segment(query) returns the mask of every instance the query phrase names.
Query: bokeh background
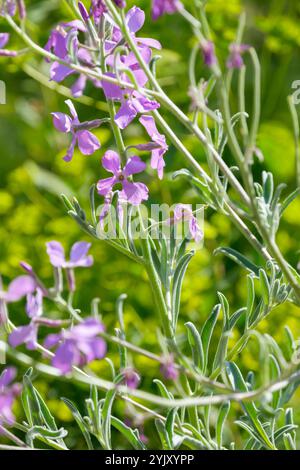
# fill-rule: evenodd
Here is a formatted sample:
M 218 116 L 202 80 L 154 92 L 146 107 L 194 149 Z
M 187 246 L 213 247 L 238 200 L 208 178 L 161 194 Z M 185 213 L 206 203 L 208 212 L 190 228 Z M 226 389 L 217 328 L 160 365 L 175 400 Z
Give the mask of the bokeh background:
M 54 130 L 50 114 L 53 110 L 66 112 L 64 93 L 68 90 L 58 86 L 60 93 L 50 89 L 57 86 L 48 81 L 48 65 L 30 52 L 16 60 L 0 58 L 0 77 L 7 85 L 7 105 L 0 105 L 0 270 L 5 283 L 20 273 L 19 262 L 25 260 L 31 263 L 46 283 L 51 283 L 52 273 L 45 251 L 45 242 L 55 239 L 62 242 L 67 251 L 76 240 L 89 240 L 67 215 L 59 194 L 76 195 L 83 207 L 88 208 L 89 187 L 103 175 L 100 164 L 102 153 L 113 143 L 111 132 L 105 126 L 95 131 L 103 146 L 93 157 L 85 157 L 77 153 L 70 165 L 61 160 L 69 140 Z M 225 62 L 229 43 L 234 40 L 240 12 L 247 10 L 245 42 L 256 46 L 262 65 L 263 88 L 262 101 L 262 119 L 258 143 L 265 159 L 263 165 L 256 164 L 255 171 L 258 178 L 263 168 L 273 171 L 276 183 L 285 182 L 289 191 L 296 188 L 294 141 L 286 97 L 292 92 L 292 82 L 300 78 L 300 4 L 292 0 L 208 0 L 207 9 L 220 60 Z M 109 332 L 117 326 L 115 303 L 119 294 L 126 293 L 125 318 L 128 337 L 134 343 L 157 352 L 157 323 L 147 279 L 142 269 L 100 241 L 93 241 L 91 252 L 96 260 L 92 269 L 78 270 L 77 277 L 79 288 L 74 303 L 88 315 L 91 301 L 95 296 L 101 299 L 100 309 Z M 213 256 L 214 249 L 219 246 L 232 246 L 259 264 L 260 259 L 225 217 L 207 210 L 205 216 L 205 243 L 190 265 L 184 284 L 181 312 L 182 324 L 189 319 L 201 327 L 217 299 L 216 291 L 220 290 L 229 298 L 232 312 L 245 304 L 246 281 L 244 272 L 231 262 L 219 256 Z M 147 21 L 141 35 L 158 38 L 163 46 L 158 68 L 160 82 L 177 104 L 187 111 L 189 107 L 188 88 L 188 58 L 193 42 L 190 28 L 179 15 L 165 17 L 154 23 L 150 20 L 150 0 L 127 2 L 137 4 L 147 11 Z M 46 398 L 59 423 L 68 428 L 70 445 L 74 448 L 84 448 L 85 444 L 69 412 L 58 398 L 65 395 L 80 405 L 89 392 L 73 384 L 53 382 L 38 375 L 34 378 L 36 386 Z M 149 173 L 145 180 L 150 187 L 151 202 L 164 202 L 172 204 L 177 202 L 198 203 L 197 196 L 184 180 L 171 181 L 172 172 L 186 166 L 183 159 L 172 146 L 167 155 L 166 177 L 161 182 Z M 62 0 L 26 1 L 29 12 L 29 33 L 41 45 L 46 43 L 50 29 L 63 19 L 69 19 L 69 10 Z M 278 239 L 279 244 L 289 261 L 296 267 L 299 260 L 300 218 L 300 198 L 297 198 L 285 213 Z M 284 325 L 288 324 L 296 337 L 300 335 L 299 310 L 287 303 L 273 313 L 258 329 L 274 336 L 280 343 L 284 343 Z M 105 105 L 101 91 L 88 86 L 83 102 L 76 104 L 81 120 L 105 116 Z M 133 357 L 133 363 L 143 377 L 142 388 L 154 391 L 151 380 L 159 372 L 157 366 L 141 357 Z M 171 122 L 180 137 L 200 162 L 205 166 L 204 150 L 175 122 Z M 245 370 L 259 368 L 258 345 L 250 343 L 240 360 Z M 127 142 L 137 142 L 143 135 L 141 127 L 133 123 L 126 132 Z M 20 325 L 25 320 L 23 304 L 17 304 L 11 307 L 12 318 Z M 234 438 L 239 443 L 242 433 L 233 423 L 235 416 L 233 412 L 227 440 Z M 109 368 L 104 362 L 92 364 L 93 370 L 109 379 Z M 124 417 L 124 403 L 117 400 L 114 411 Z M 251 113 L 251 74 L 246 81 L 249 94 L 248 109 Z M 294 399 L 298 424 L 300 420 L 299 400 L 296 395 Z M 199 77 L 207 75 L 200 59 L 198 66 Z M 9 47 L 23 47 L 14 35 Z M 109 353 L 111 358 L 117 361 L 117 350 L 110 346 Z M 115 435 L 115 445 L 120 448 L 126 444 Z M 146 434 L 153 436 L 150 422 L 146 427 Z M 0 21 L 0 32 L 8 30 L 4 22 Z M 155 448 L 157 441 L 151 437 L 150 445 Z M 22 412 L 17 404 L 16 412 L 21 418 Z

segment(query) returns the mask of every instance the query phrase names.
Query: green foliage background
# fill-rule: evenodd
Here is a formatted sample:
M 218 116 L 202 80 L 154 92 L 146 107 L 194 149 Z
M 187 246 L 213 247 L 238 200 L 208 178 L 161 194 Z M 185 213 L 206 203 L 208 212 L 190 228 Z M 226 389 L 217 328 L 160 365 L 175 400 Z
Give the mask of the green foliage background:
M 0 78 L 7 85 L 7 104 L 0 106 L 0 268 L 5 283 L 20 273 L 19 260 L 25 260 L 31 263 L 46 282 L 51 282 L 52 274 L 45 251 L 45 242 L 54 239 L 61 241 L 67 250 L 75 240 L 88 239 L 67 215 L 58 194 L 76 195 L 83 206 L 88 207 L 89 186 L 102 176 L 100 160 L 103 153 L 112 144 L 112 135 L 105 126 L 95 132 L 102 143 L 102 149 L 90 158 L 77 154 L 70 165 L 61 160 L 68 142 L 66 138 L 55 131 L 50 115 L 51 111 L 65 111 L 64 96 L 33 80 L 31 76 L 33 68 L 47 77 L 48 65 L 30 53 L 15 60 L 1 58 Z M 245 42 L 255 45 L 262 63 L 263 81 L 263 112 L 258 145 L 266 158 L 262 166 L 273 172 L 276 182 L 285 182 L 290 190 L 295 188 L 294 142 L 286 98 L 292 91 L 291 83 L 300 77 L 300 4 L 292 0 L 270 0 L 262 2 L 258 0 L 209 0 L 207 8 L 217 46 L 218 55 L 225 63 L 228 44 L 234 39 L 239 15 L 243 9 L 247 10 L 247 28 Z M 128 337 L 134 343 L 154 351 L 157 346 L 157 331 L 158 325 L 146 276 L 142 269 L 101 242 L 94 242 L 91 251 L 96 261 L 92 269 L 78 271 L 77 276 L 79 288 L 74 302 L 87 313 L 91 298 L 101 297 L 101 312 L 110 333 L 116 326 L 115 301 L 120 294 L 126 292 L 128 296 L 125 309 Z M 205 245 L 192 262 L 184 284 L 181 313 L 182 324 L 188 319 L 201 326 L 217 300 L 216 292 L 220 290 L 228 297 L 233 311 L 245 304 L 246 279 L 244 272 L 227 260 L 212 254 L 217 246 L 231 246 L 258 262 L 258 257 L 225 217 L 208 211 L 205 215 Z M 146 8 L 148 20 L 142 33 L 159 39 L 163 45 L 162 58 L 158 66 L 158 74 L 161 82 L 175 102 L 185 110 L 189 108 L 187 67 L 189 52 L 193 44 L 189 27 L 179 15 L 165 17 L 154 24 L 149 18 L 150 0 L 130 2 Z M 46 396 L 51 409 L 60 423 L 70 431 L 69 443 L 74 448 L 84 448 L 84 443 L 67 409 L 59 400 L 59 396 L 66 396 L 80 404 L 88 392 L 70 383 L 48 381 L 37 375 L 35 383 L 42 394 Z M 183 159 L 172 146 L 167 156 L 166 178 L 161 183 L 149 173 L 146 179 L 150 186 L 151 202 L 197 202 L 196 195 L 184 181 L 171 181 L 172 172 L 185 166 Z M 69 15 L 65 2 L 58 0 L 28 1 L 30 35 L 42 46 L 46 41 L 50 30 L 56 23 Z M 279 235 L 279 244 L 290 262 L 295 266 L 299 260 L 300 198 L 287 209 Z M 288 324 L 297 339 L 300 333 L 299 311 L 288 303 L 274 312 L 260 327 L 261 331 L 274 335 L 280 342 L 284 342 L 284 325 Z M 81 120 L 105 116 L 105 108 L 101 91 L 90 86 L 86 91 L 88 105 L 77 104 Z M 134 357 L 133 362 L 144 378 L 140 387 L 154 390 L 151 381 L 159 372 L 156 365 L 140 357 Z M 258 346 L 253 341 L 239 359 L 246 369 L 259 370 Z M 184 142 L 200 162 L 206 161 L 203 150 L 174 121 L 173 125 Z M 128 141 L 136 142 L 143 137 L 141 127 L 132 124 L 125 133 Z M 19 323 L 25 319 L 22 304 L 15 304 L 10 309 L 13 320 Z M 93 370 L 109 378 L 109 366 L 103 362 L 92 364 Z M 241 432 L 233 423 L 235 416 L 231 415 L 232 425 L 227 435 L 239 441 Z M 300 423 L 299 396 L 294 398 L 297 413 L 295 422 Z M 117 412 L 124 416 L 124 405 L 118 400 L 116 405 Z M 117 349 L 109 347 L 109 356 L 117 361 Z M 199 77 L 206 74 L 200 59 L 198 66 Z M 125 443 L 116 436 L 116 447 L 123 447 Z M 12 37 L 11 47 L 20 46 L 17 39 Z M 145 434 L 154 435 L 148 423 Z M 257 177 L 263 169 L 257 164 Z M 150 442 L 153 448 L 157 443 L 154 437 Z M 251 93 L 251 75 L 247 85 Z M 5 24 L 0 22 L 1 31 L 5 31 Z M 21 410 L 17 407 L 15 412 L 21 416 Z M 247 108 L 251 111 L 251 98 Z

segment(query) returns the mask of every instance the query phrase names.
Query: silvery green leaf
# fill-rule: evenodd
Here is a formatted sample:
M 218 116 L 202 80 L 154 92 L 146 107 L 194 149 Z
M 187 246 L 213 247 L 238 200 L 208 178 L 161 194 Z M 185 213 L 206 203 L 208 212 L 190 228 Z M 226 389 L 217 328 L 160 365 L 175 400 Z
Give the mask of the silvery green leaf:
M 180 307 L 180 301 L 182 285 L 185 273 L 187 269 L 189 263 L 194 255 L 193 250 L 182 257 L 178 263 L 173 278 L 173 309 L 174 315 L 173 322 L 174 326 L 176 325 Z
M 76 406 L 72 401 L 66 398 L 62 397 L 61 399 L 69 409 L 71 412 L 74 418 L 84 437 L 87 444 L 89 450 L 93 450 L 94 448 L 92 443 L 90 434 L 85 421 L 84 420 Z
M 190 346 L 192 351 L 193 359 L 194 364 L 202 371 L 203 371 L 204 365 L 204 354 L 201 336 L 195 326 L 192 322 L 188 322 L 184 324 L 187 327 L 188 331 L 188 338 Z
M 32 446 L 34 440 L 40 438 L 48 440 L 55 441 L 60 440 L 64 438 L 68 435 L 68 432 L 63 428 L 61 428 L 57 430 L 50 430 L 45 427 L 41 426 L 34 426 L 28 430 L 26 436 L 26 441 L 28 445 Z
M 300 193 L 300 188 L 298 188 L 288 196 L 283 202 L 280 211 L 281 216 L 284 212 L 294 200 Z
M 168 390 L 164 384 L 158 379 L 154 379 L 153 381 L 157 386 L 162 397 L 165 398 L 172 400 L 174 398 L 172 394 Z
M 227 247 L 220 247 L 215 250 L 214 253 L 216 255 L 221 253 L 224 254 L 231 259 L 244 268 L 251 272 L 255 274 L 256 277 L 260 276 L 259 275 L 259 267 L 258 267 L 244 256 L 242 255 L 237 251 L 231 248 Z
M 225 423 L 226 420 L 230 409 L 230 402 L 224 402 L 220 408 L 218 415 L 216 427 L 216 440 L 219 448 L 221 449 L 223 444 L 223 431 Z
M 171 409 L 168 413 L 166 421 L 166 431 L 169 437 L 169 440 L 172 445 L 173 448 L 177 448 L 176 447 L 174 440 L 175 435 L 174 430 L 175 421 L 177 413 L 177 408 L 173 408 L 175 409 Z M 178 444 L 181 445 L 181 444 L 182 443 Z
M 263 183 L 263 194 L 266 204 L 270 204 L 272 200 L 274 191 L 274 181 L 272 173 L 264 171 L 262 175 Z
M 163 450 L 172 450 L 172 445 L 170 441 L 169 436 L 167 432 L 165 427 L 165 423 L 160 419 L 156 419 L 155 421 L 155 425 L 160 438 L 162 444 Z
M 296 450 L 296 445 L 295 441 L 291 435 L 292 434 L 285 434 L 283 435 L 283 439 L 284 445 L 286 450 Z
M 221 308 L 221 304 L 217 304 L 213 309 L 211 314 L 203 326 L 201 333 L 201 338 L 203 347 L 204 357 L 204 364 L 203 371 L 205 372 L 207 368 L 208 360 L 209 348 L 212 335 L 214 328 L 216 324 L 219 313 Z
M 139 435 L 139 431 L 137 429 L 133 430 L 122 421 L 117 418 L 113 416 L 111 416 L 111 425 L 124 435 L 127 440 L 128 440 L 135 450 L 145 450 L 146 448 L 142 441 L 141 440 Z
M 254 428 L 262 443 L 269 448 L 274 450 L 274 446 L 270 440 L 269 437 L 265 431 L 262 424 L 259 420 L 257 416 L 257 410 L 253 402 L 243 402 L 241 405 L 247 414 Z M 247 392 L 248 390 L 245 382 L 241 373 L 239 369 L 235 363 L 231 362 L 232 363 L 227 363 L 226 368 L 228 378 L 232 386 L 235 391 Z

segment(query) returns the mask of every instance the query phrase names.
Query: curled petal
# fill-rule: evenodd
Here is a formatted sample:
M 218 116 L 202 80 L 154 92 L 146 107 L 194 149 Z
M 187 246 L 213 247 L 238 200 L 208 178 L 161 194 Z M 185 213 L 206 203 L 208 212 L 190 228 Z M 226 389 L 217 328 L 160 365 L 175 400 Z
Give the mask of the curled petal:
M 130 101 L 125 101 L 121 106 L 119 110 L 115 116 L 115 121 L 117 125 L 118 125 L 120 129 L 125 129 L 136 116 L 138 112 L 134 106 L 132 105 Z
M 72 369 L 72 365 L 78 365 L 80 361 L 80 354 L 76 350 L 72 341 L 66 341 L 59 346 L 54 357 L 52 361 L 52 365 L 58 369 L 63 374 L 69 373 Z
M 141 204 L 141 202 L 148 199 L 148 193 L 149 191 L 146 185 L 142 183 L 132 183 L 124 180 L 123 184 L 123 188 L 122 195 L 127 201 L 133 205 L 137 205 Z
M 7 33 L 0 33 L 0 49 L 3 49 L 5 47 L 9 40 L 9 34 Z
M 0 390 L 2 387 L 6 387 L 15 379 L 16 375 L 16 369 L 13 367 L 9 367 L 5 369 L 0 376 Z
M 9 343 L 12 347 L 16 347 L 22 344 L 26 344 L 28 348 L 32 350 L 36 348 L 37 338 L 37 329 L 35 325 L 31 324 L 29 324 L 29 325 L 16 328 L 10 335 L 9 338 Z
M 74 73 L 72 69 L 65 65 L 61 64 L 58 62 L 53 62 L 53 63 L 50 70 L 50 79 L 58 83 L 62 82 L 65 78 Z
M 102 82 L 102 87 L 106 98 L 110 99 L 121 100 L 123 95 L 121 88 L 117 85 L 104 80 Z M 109 77 L 116 78 L 116 75 L 112 73 L 106 73 L 105 75 Z
M 77 140 L 76 134 L 73 134 L 72 140 L 70 145 L 65 156 L 64 155 L 63 160 L 67 162 L 71 161 L 73 157 L 76 144 Z
M 81 74 L 71 88 L 72 95 L 76 98 L 81 97 L 86 86 L 87 78 L 85 75 Z
M 53 123 L 56 129 L 61 132 L 66 133 L 71 132 L 72 122 L 71 118 L 67 115 L 63 113 L 58 112 L 54 112 L 52 113 L 51 113 L 53 117 Z

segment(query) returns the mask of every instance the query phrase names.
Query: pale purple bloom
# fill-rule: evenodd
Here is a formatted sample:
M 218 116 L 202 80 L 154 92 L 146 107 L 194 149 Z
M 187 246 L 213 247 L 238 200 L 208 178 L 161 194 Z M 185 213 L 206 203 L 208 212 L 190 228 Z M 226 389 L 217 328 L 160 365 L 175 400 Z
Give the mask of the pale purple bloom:
M 172 14 L 176 12 L 181 8 L 182 8 L 182 3 L 178 0 L 152 0 L 152 20 L 156 20 L 161 16 L 165 14 Z
M 22 344 L 26 345 L 27 349 L 31 350 L 35 350 L 37 346 L 38 323 L 36 320 L 42 315 L 43 307 L 43 295 L 41 289 L 37 287 L 35 294 L 31 293 L 27 295 L 26 314 L 32 321 L 27 325 L 18 327 L 10 334 L 9 339 L 9 343 L 12 347 L 16 347 Z
M 55 241 L 51 241 L 46 244 L 47 248 L 47 252 L 49 256 L 51 264 L 57 268 L 61 268 L 72 269 L 78 267 L 90 267 L 93 263 L 93 257 L 87 254 L 92 244 L 85 242 L 77 242 L 72 246 L 70 254 L 70 260 L 68 261 L 66 260 L 63 246 L 59 242 Z
M 178 369 L 177 369 L 175 364 L 174 363 L 174 359 L 172 355 L 168 356 L 170 357 L 165 358 L 164 362 L 160 365 L 160 370 L 162 374 L 166 380 L 172 380 L 174 381 L 178 379 L 179 375 Z
M 11 425 L 15 423 L 15 418 L 12 411 L 12 407 L 15 399 L 17 395 L 19 395 L 21 388 L 19 384 L 12 384 L 12 383 L 16 376 L 16 369 L 13 367 L 9 367 L 4 369 L 0 376 L 0 424 L 6 424 Z
M 147 144 L 142 144 L 135 147 L 141 150 L 152 150 L 151 163 L 151 167 L 157 170 L 159 178 L 162 180 L 165 163 L 163 156 L 168 151 L 168 147 L 165 136 L 159 133 L 156 126 L 154 118 L 151 116 L 144 116 L 139 119 L 140 123 L 144 126 L 152 141 L 151 143 Z
M 127 367 L 126 369 L 122 370 L 122 374 L 124 377 L 125 384 L 130 388 L 133 389 L 137 389 L 138 386 L 140 382 L 140 377 L 138 373 L 131 367 Z
M 231 69 L 236 68 L 241 68 L 244 64 L 243 58 L 242 55 L 243 53 L 250 49 L 250 46 L 245 44 L 240 44 L 232 43 L 229 48 L 230 52 L 230 55 L 227 61 L 227 68 Z
M 204 63 L 209 67 L 211 67 L 215 65 L 217 61 L 216 55 L 215 52 L 215 47 L 213 42 L 211 41 L 204 41 L 201 45 L 202 50 L 204 59 Z
M 3 15 L 7 14 L 10 16 L 14 16 L 16 12 L 16 1 L 14 0 L 3 0 L 3 1 L 0 7 L 0 16 L 5 16 Z
M 174 214 L 173 221 L 175 224 L 184 221 L 188 221 L 189 225 L 190 236 L 194 239 L 196 243 L 200 243 L 203 238 L 203 232 L 200 227 L 198 223 L 197 219 L 194 215 L 192 209 L 189 205 L 185 204 L 177 204 L 174 210 Z
M 17 54 L 17 52 L 6 49 L 4 49 L 8 42 L 10 37 L 9 33 L 0 33 L 0 56 L 9 57 L 15 57 Z
M 131 89 L 123 89 L 117 85 L 104 81 L 102 83 L 103 88 L 106 98 L 116 100 L 121 102 L 121 106 L 116 115 L 115 116 L 115 121 L 118 126 L 122 129 L 126 128 L 139 113 L 141 114 L 146 113 L 155 109 L 159 108 L 159 104 L 155 100 L 150 100 L 142 95 L 136 91 Z M 106 75 L 116 78 L 115 74 L 107 73 Z
M 58 131 L 65 133 L 71 133 L 72 139 L 70 146 L 64 158 L 65 161 L 71 161 L 73 156 L 76 143 L 78 147 L 82 154 L 87 155 L 91 155 L 101 147 L 99 140 L 87 129 L 92 129 L 100 126 L 101 122 L 100 120 L 95 120 L 93 121 L 80 123 L 76 110 L 71 100 L 67 100 L 66 103 L 70 110 L 71 116 L 63 113 L 57 112 L 52 113 L 54 125 Z
M 97 335 L 104 331 L 104 326 L 96 319 L 91 317 L 86 319 L 81 323 L 68 330 L 65 330 L 59 334 L 52 334 L 47 337 L 45 341 L 45 347 L 50 348 L 57 347 L 52 363 L 53 366 L 60 370 L 62 374 L 66 374 L 72 370 L 72 366 L 83 366 L 96 359 L 103 359 L 106 353 L 106 344 L 104 340 Z
M 145 184 L 128 181 L 128 178 L 133 175 L 140 173 L 146 169 L 146 165 L 138 156 L 134 156 L 129 159 L 123 169 L 121 167 L 121 161 L 119 155 L 113 151 L 107 151 L 102 159 L 102 164 L 105 169 L 113 174 L 112 177 L 104 179 L 98 181 L 97 185 L 98 193 L 106 197 L 113 189 L 116 184 L 122 184 L 122 190 L 120 193 L 121 198 L 134 205 L 138 205 L 143 201 L 148 199 L 148 189 Z

